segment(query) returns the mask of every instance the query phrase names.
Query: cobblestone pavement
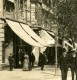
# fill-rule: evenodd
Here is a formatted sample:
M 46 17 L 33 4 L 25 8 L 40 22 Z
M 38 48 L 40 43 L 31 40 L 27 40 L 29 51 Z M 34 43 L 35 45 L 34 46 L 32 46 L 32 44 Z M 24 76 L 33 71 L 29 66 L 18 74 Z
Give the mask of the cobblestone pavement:
M 59 69 L 58 68 L 56 76 L 55 74 L 55 68 L 51 68 L 47 67 L 49 68 L 45 67 L 46 68 L 42 71 L 41 72 L 40 68 L 33 68 L 32 71 L 22 71 L 22 69 L 15 69 L 12 71 L 6 70 L 0 71 L 0 80 L 61 80 L 61 74 Z M 68 72 L 68 79 L 66 80 L 71 80 L 71 74 L 69 70 Z

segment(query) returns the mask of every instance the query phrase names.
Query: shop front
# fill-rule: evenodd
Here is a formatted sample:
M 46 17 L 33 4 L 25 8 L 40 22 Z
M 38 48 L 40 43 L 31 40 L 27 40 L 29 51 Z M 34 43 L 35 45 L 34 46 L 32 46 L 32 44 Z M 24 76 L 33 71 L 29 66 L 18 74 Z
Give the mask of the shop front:
M 40 52 L 43 53 L 43 51 L 46 51 L 47 47 L 52 47 L 52 45 L 55 45 L 55 39 L 49 35 L 47 31 L 43 30 L 40 30 L 39 35 L 39 37 L 33 30 L 33 29 L 28 26 L 28 25 L 21 22 L 16 21 L 8 19 L 3 19 L 5 25 L 4 26 L 4 33 L 5 37 L 4 35 L 5 41 L 4 40 L 5 45 L 4 43 L 4 48 L 2 47 L 4 50 L 4 55 L 2 52 L 2 56 L 6 64 L 7 60 L 8 62 L 8 57 L 11 52 L 14 56 L 15 62 L 15 67 L 17 68 L 21 67 L 20 58 L 22 54 L 22 52 L 24 53 L 28 53 L 29 56 L 31 52 L 33 52 L 36 58 L 37 63 L 38 61 L 39 54 Z M 48 49 L 47 52 L 50 56 L 51 54 L 51 52 L 48 53 Z M 54 60 L 55 58 L 55 53 L 53 53 L 54 55 Z
M 33 52 L 37 54 L 34 55 L 38 54 L 38 56 L 40 51 L 39 50 L 40 46 L 41 47 L 49 45 L 37 35 L 29 26 L 23 23 L 17 22 L 12 20 L 6 19 L 4 20 L 6 25 L 5 26 L 5 31 L 4 29 L 5 33 L 5 61 L 6 59 L 5 63 L 8 59 L 8 57 L 11 52 L 14 56 L 15 60 L 15 67 L 17 68 L 21 67 L 20 58 L 22 54 L 23 51 L 24 55 L 26 53 L 28 53 L 29 56 L 32 51 L 33 51 L 34 47 L 37 47 L 38 49 L 36 52 Z M 38 53 L 36 53 L 37 52 L 38 50 Z M 37 56 L 36 57 L 37 59 Z

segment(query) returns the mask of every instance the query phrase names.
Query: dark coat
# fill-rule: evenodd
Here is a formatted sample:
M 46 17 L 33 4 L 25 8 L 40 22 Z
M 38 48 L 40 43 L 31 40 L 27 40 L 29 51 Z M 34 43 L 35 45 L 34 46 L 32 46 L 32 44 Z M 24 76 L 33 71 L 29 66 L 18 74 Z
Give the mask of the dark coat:
M 70 55 L 70 68 L 75 69 L 77 68 L 77 54 L 74 58 L 73 55 Z
M 10 64 L 11 63 L 13 62 L 13 57 L 11 56 L 10 55 L 8 59 Z
M 14 66 L 14 60 L 13 56 L 9 56 L 8 58 L 10 66 Z
M 29 60 L 32 62 L 36 61 L 35 60 L 35 58 L 34 54 L 33 54 L 29 56 Z
M 39 57 L 39 61 L 38 65 L 41 66 L 45 64 L 46 60 L 46 58 L 44 54 L 40 54 Z
M 69 65 L 69 62 L 68 53 L 65 58 L 63 55 L 60 56 L 59 61 L 60 69 L 68 69 Z

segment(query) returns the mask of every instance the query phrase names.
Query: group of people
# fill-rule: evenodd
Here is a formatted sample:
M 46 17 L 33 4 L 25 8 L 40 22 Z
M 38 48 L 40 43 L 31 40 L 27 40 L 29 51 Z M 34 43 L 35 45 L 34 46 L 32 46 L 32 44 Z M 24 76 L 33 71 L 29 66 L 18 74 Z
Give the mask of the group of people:
M 35 57 L 33 53 L 32 53 L 29 55 L 28 53 L 24 53 L 22 52 L 20 57 L 20 61 L 19 59 L 22 69 L 24 70 L 22 71 L 29 70 L 29 71 L 32 70 L 32 68 L 34 65 Z M 8 58 L 10 69 L 10 71 L 12 71 L 14 66 L 14 57 L 11 52 Z
M 68 69 L 70 69 L 71 70 L 71 74 L 72 74 L 72 80 L 77 80 L 77 53 L 75 49 L 73 49 L 68 52 L 67 52 L 65 48 L 62 49 L 62 55 L 60 57 L 58 61 L 59 62 L 59 65 L 58 65 L 60 67 L 61 73 L 62 74 L 62 80 L 67 80 L 67 73 L 68 73 Z M 76 78 L 75 77 L 74 74 L 76 74 Z M 75 79 L 74 79 L 75 78 Z
M 24 56 L 23 65 L 23 69 L 24 71 L 27 70 L 29 71 L 32 70 L 33 66 L 34 68 L 35 57 L 33 53 L 29 54 L 31 55 L 25 54 Z
M 60 67 L 61 72 L 62 76 L 61 74 L 62 78 L 62 80 L 67 80 L 67 76 L 68 70 L 69 68 L 71 70 L 72 78 L 72 80 L 77 80 L 77 53 L 75 49 L 73 49 L 67 52 L 65 48 L 62 49 L 62 54 L 60 56 L 58 60 L 58 67 Z M 32 70 L 32 68 L 34 65 L 35 57 L 33 53 L 32 53 L 29 55 L 25 53 L 24 56 L 22 56 L 20 60 L 21 60 L 21 65 L 22 63 L 23 70 Z M 39 56 L 38 66 L 42 67 L 41 68 L 41 70 L 44 70 L 44 65 L 46 64 L 47 60 L 45 53 L 43 52 L 44 53 L 40 53 Z M 10 58 L 8 58 L 10 66 L 10 70 L 13 70 L 13 66 L 12 68 L 13 65 L 12 62 L 13 64 L 14 59 L 11 53 L 9 57 Z M 74 79 L 75 76 L 73 75 L 76 74 L 76 79 Z

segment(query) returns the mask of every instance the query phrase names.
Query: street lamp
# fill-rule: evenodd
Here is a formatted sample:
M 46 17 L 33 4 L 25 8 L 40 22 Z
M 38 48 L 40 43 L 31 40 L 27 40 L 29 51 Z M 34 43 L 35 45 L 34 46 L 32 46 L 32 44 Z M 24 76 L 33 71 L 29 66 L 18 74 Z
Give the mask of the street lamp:
M 58 62 L 57 57 L 57 45 L 58 41 L 57 37 L 57 33 L 55 33 L 55 75 L 57 75 L 57 66 Z
M 53 26 L 53 31 L 55 35 L 55 75 L 57 75 L 57 66 L 58 62 L 57 57 L 57 49 L 58 39 L 57 34 L 58 36 L 58 26 L 59 25 L 55 24 Z

